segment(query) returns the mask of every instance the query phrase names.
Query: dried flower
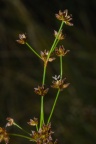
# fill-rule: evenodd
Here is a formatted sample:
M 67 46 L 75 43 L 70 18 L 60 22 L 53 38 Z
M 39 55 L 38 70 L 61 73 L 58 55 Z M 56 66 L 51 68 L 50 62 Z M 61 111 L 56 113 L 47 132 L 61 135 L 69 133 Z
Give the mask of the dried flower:
M 5 129 L 0 127 L 0 142 L 5 141 L 6 144 L 9 142 L 9 138 L 8 134 Z
M 30 121 L 31 122 L 28 122 L 29 125 L 34 126 L 38 125 L 38 119 L 34 117 L 33 121 L 31 118 Z
M 55 15 L 58 20 L 65 21 L 63 22 L 67 25 L 72 26 L 74 25 L 70 22 L 72 19 L 72 15 L 68 15 L 68 10 L 66 8 L 66 11 L 65 9 L 63 13 L 60 9 L 59 12 L 60 13 Z
M 55 142 L 53 142 L 51 134 L 52 136 L 53 132 L 51 130 L 51 124 L 50 123 L 47 125 L 44 124 L 42 127 L 43 128 L 41 128 L 36 132 L 37 131 L 32 131 L 32 135 L 31 133 L 32 138 L 36 141 L 37 144 L 55 144 Z
M 44 85 L 40 87 L 39 85 L 38 88 L 34 88 L 36 94 L 40 95 L 41 96 L 45 96 L 47 93 L 49 89 L 50 88 L 45 89 L 44 86 Z
M 60 47 L 55 49 L 55 52 L 57 56 L 64 56 L 71 50 L 65 50 L 65 49 L 63 45 L 61 46 Z
M 20 44 L 25 44 L 26 40 L 26 35 L 24 34 L 19 34 L 19 40 L 15 40 Z
M 50 52 L 45 50 L 43 51 L 45 52 L 41 51 L 40 55 L 41 53 L 41 59 L 45 62 L 43 63 L 47 64 L 47 59 L 49 53 Z M 51 56 L 48 60 L 50 62 L 51 62 L 56 59 L 53 57 L 52 59 Z
M 62 79 L 61 80 L 60 76 L 58 76 L 54 75 L 56 76 L 52 78 L 55 79 L 51 82 L 54 84 L 50 86 L 53 88 L 60 89 L 62 92 L 63 89 L 68 87 L 70 83 L 65 83 L 66 78 Z
M 56 75 L 51 77 L 55 80 L 59 80 L 61 77 L 59 74 L 58 76 Z
M 8 117 L 6 120 L 9 122 L 6 124 L 6 127 L 11 126 L 14 124 L 14 120 L 12 118 Z
M 54 30 L 54 36 L 57 37 L 58 40 L 63 40 L 64 39 L 64 35 L 62 33 L 62 29 L 58 35 L 58 32 Z

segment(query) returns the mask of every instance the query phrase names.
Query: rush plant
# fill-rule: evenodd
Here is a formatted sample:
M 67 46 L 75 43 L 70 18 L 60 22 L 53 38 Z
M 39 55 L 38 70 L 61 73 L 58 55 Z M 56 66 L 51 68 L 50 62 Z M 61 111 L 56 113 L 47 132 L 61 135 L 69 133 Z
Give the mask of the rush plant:
M 9 142 L 9 137 L 14 136 L 15 136 L 27 139 L 38 144 L 53 144 L 57 143 L 57 140 L 54 141 L 52 137 L 53 133 L 53 132 L 51 129 L 51 121 L 54 111 L 59 95 L 60 97 L 60 92 L 62 91 L 69 86 L 69 83 L 66 83 L 66 78 L 63 78 L 63 57 L 70 51 L 65 49 L 63 45 L 59 46 L 58 45 L 61 40 L 65 39 L 65 37 L 62 32 L 64 24 L 68 25 L 69 26 L 73 26 L 72 22 L 71 24 L 72 17 L 73 16 L 68 14 L 68 10 L 64 10 L 66 11 L 59 11 L 59 13 L 55 15 L 57 19 L 61 21 L 61 24 L 58 31 L 55 31 L 54 29 L 54 37 L 55 37 L 52 45 L 49 51 L 45 49 L 45 50 L 40 52 L 40 54 L 37 53 L 34 48 L 30 46 L 26 39 L 26 35 L 24 34 L 19 34 L 19 38 L 20 39 L 16 40 L 19 44 L 25 44 L 39 59 L 43 61 L 44 64 L 43 69 L 42 80 L 42 84 L 37 86 L 38 87 L 34 88 L 34 92 L 38 95 L 41 96 L 41 101 L 40 114 L 40 118 L 35 118 L 35 117 L 28 122 L 27 123 L 31 126 L 37 127 L 36 128 L 36 130 L 31 133 L 30 133 L 25 130 L 20 126 L 17 123 L 16 124 L 14 119 L 9 117 L 7 119 L 7 123 L 5 126 L 5 128 L 0 127 L 0 142 L 5 141 L 6 144 Z M 52 77 L 53 79 L 51 86 L 52 88 L 57 89 L 57 93 L 52 107 L 48 118 L 46 122 L 45 120 L 44 113 L 45 113 L 44 108 L 44 100 L 49 90 L 49 88 L 45 88 L 46 80 L 46 71 L 49 62 L 53 62 L 55 59 L 52 55 L 53 51 L 60 60 L 60 73 L 58 76 L 56 75 Z M 7 127 L 12 126 L 12 125 L 15 126 L 25 133 L 24 136 L 22 133 L 22 135 L 20 134 L 7 132 Z

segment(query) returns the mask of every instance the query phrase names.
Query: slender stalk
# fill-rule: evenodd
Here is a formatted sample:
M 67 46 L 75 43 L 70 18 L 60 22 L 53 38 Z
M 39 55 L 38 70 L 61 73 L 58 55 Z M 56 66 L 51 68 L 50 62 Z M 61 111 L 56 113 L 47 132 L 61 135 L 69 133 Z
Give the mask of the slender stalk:
M 64 23 L 62 20 L 62 22 L 59 29 L 58 33 L 52 45 L 48 55 L 47 60 L 47 62 L 51 54 L 54 50 L 59 41 L 58 38 L 59 35 L 62 29 Z M 40 121 L 40 129 L 42 125 L 43 122 L 44 124 L 44 104 L 43 100 L 44 102 L 44 98 L 42 95 L 41 100 L 41 108 Z M 53 107 L 50 114 L 48 121 L 49 122 L 53 113 L 57 100 L 60 92 L 60 90 L 58 90 L 57 95 L 55 101 L 53 105 Z M 46 64 L 44 67 L 43 78 L 42 84 L 43 86 L 45 82 L 46 68 Z
M 41 108 L 40 121 L 40 129 L 42 125 L 43 122 L 44 124 L 44 96 L 42 96 L 41 99 Z M 43 77 L 42 84 L 43 86 L 45 82 L 46 69 L 46 65 L 44 65 Z
M 58 38 L 54 46 L 54 47 L 51 52 L 52 53 L 56 47 L 60 40 Z
M 47 125 L 50 121 L 55 108 L 60 92 L 60 89 L 59 89 L 56 96 L 52 109 L 48 119 Z M 62 56 L 60 56 L 60 75 L 61 77 L 59 78 L 62 78 L 63 70 L 62 60 Z
M 36 129 L 38 132 L 38 126 L 36 124 Z
M 62 79 L 63 69 L 62 60 L 62 56 L 60 56 L 60 75 Z
M 59 41 L 58 39 L 58 37 L 60 33 L 64 24 L 64 22 L 62 21 L 61 25 L 60 26 L 58 33 L 52 45 L 52 46 L 48 55 L 48 60 L 53 50 L 54 51 L 55 48 Z M 57 42 L 58 41 L 58 42 Z M 57 43 L 56 43 L 57 42 Z
M 14 125 L 24 132 L 28 134 L 31 134 L 26 131 L 24 129 L 14 122 Z
M 61 90 L 58 90 L 54 103 L 50 114 L 48 119 L 47 124 L 50 122 L 51 118 L 55 108 L 58 98 L 60 91 Z
M 43 79 L 42 84 L 43 86 L 45 82 L 46 70 L 46 65 L 44 65 Z
M 41 100 L 41 107 L 40 120 L 40 129 L 44 120 L 44 97 L 42 95 Z
M 17 134 L 11 133 L 13 134 L 9 133 L 9 135 L 16 136 L 16 137 L 20 137 L 31 140 L 32 141 L 36 141 L 30 137 L 25 136 L 23 135 Z
M 27 42 L 25 43 L 35 55 L 41 59 L 40 55 L 37 53 Z

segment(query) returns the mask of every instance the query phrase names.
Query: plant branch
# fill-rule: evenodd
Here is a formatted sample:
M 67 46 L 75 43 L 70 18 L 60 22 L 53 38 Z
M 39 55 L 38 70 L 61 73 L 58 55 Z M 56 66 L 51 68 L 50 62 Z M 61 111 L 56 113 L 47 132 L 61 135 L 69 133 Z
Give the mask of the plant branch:
M 40 55 L 37 53 L 27 42 L 25 43 L 35 55 L 41 59 Z
M 48 119 L 47 124 L 50 122 L 52 116 L 57 102 L 60 91 L 61 90 L 58 90 L 54 103 L 50 114 Z
M 32 141 L 36 141 L 30 137 L 25 136 L 23 135 L 17 134 L 11 133 L 13 134 L 9 133 L 9 135 L 16 136 L 16 137 L 20 137 L 31 140 Z

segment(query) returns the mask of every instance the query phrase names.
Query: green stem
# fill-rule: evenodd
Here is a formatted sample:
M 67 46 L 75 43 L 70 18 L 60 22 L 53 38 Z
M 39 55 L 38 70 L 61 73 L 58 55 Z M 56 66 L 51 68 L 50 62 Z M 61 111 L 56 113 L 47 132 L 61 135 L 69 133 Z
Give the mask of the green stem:
M 51 51 L 50 56 L 51 54 L 54 50 L 56 47 L 59 41 L 59 40 L 58 38 L 54 46 L 54 49 L 52 50 Z
M 60 56 L 60 78 L 62 78 L 63 70 L 62 60 L 62 56 Z
M 40 129 L 42 126 L 42 124 L 44 120 L 44 97 L 42 95 L 41 100 L 41 107 L 40 120 Z
M 36 129 L 38 132 L 38 126 L 36 124 Z
M 57 102 L 58 96 L 59 98 L 60 89 L 59 89 L 56 96 L 52 109 L 49 117 L 48 120 L 47 125 L 50 121 L 55 108 Z M 62 56 L 60 56 L 60 78 L 62 78 L 63 70 L 62 60 Z
M 44 122 L 44 96 L 42 96 L 41 99 L 41 108 L 40 121 L 40 129 L 41 127 Z M 46 69 L 46 64 L 44 67 L 43 76 L 42 85 L 44 85 L 45 81 Z
M 48 119 L 47 124 L 50 122 L 51 118 L 55 108 L 57 101 L 60 91 L 61 90 L 58 90 L 54 103 L 50 114 Z
M 25 43 L 35 55 L 41 59 L 40 55 L 37 53 L 27 42 Z
M 11 133 L 13 134 L 9 133 L 9 135 L 16 136 L 16 137 L 20 137 L 31 140 L 31 141 L 35 141 L 35 140 L 29 137 L 23 135 L 17 134 Z
M 28 132 L 24 130 L 24 129 L 14 122 L 14 125 L 20 129 L 24 132 L 28 134 L 30 134 Z
M 45 82 L 46 70 L 46 64 L 44 67 L 43 78 L 42 84 L 43 86 Z
M 62 20 L 62 22 L 59 29 L 58 33 L 53 43 L 49 53 L 48 56 L 48 60 L 51 54 L 54 50 L 59 41 L 58 38 L 59 35 L 62 29 L 64 22 Z M 57 43 L 57 41 L 58 41 L 58 42 Z
M 48 55 L 47 60 L 47 62 L 51 54 L 54 50 L 59 41 L 58 38 L 59 35 L 62 29 L 64 23 L 62 20 L 62 22 L 59 29 L 58 33 L 52 45 Z M 44 102 L 44 98 L 42 95 L 41 100 L 41 108 L 40 121 L 40 129 L 42 125 L 43 122 L 44 124 L 44 104 L 43 100 Z M 56 104 L 60 91 L 61 90 L 58 90 L 56 98 L 52 109 L 49 117 L 48 122 L 49 122 L 51 118 Z M 46 68 L 46 64 L 44 67 L 43 78 L 42 84 L 43 86 L 45 82 Z

